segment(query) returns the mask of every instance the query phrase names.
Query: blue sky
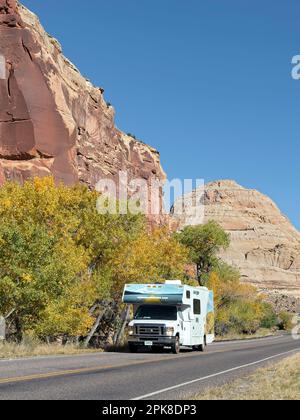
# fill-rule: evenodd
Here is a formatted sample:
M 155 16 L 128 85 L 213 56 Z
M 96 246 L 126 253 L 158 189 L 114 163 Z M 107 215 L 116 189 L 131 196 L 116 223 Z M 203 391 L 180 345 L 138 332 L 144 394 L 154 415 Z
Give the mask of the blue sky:
M 24 4 L 38 14 L 47 31 L 60 40 L 65 53 L 93 83 L 105 88 L 105 98 L 116 107 L 116 123 L 121 130 L 132 133 L 161 152 L 162 163 L 169 178 L 203 178 L 207 181 L 232 178 L 244 186 L 257 189 L 273 198 L 284 213 L 300 228 L 299 160 L 300 150 L 299 134 L 300 128 L 300 80 L 296 81 L 291 78 L 292 57 L 300 53 L 300 39 L 299 26 L 300 0 L 212 0 L 99 0 L 83 4 L 81 0 L 23 0 Z

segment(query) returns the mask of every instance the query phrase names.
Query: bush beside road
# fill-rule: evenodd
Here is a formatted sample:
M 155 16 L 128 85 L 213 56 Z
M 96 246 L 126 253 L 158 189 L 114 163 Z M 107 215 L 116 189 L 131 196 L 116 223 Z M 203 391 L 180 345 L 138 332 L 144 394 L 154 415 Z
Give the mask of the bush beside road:
M 281 332 L 276 329 L 273 330 L 261 328 L 255 333 L 251 335 L 247 334 L 242 334 L 232 333 L 222 336 L 217 336 L 215 340 L 216 342 L 237 341 L 242 340 L 257 339 L 271 337 L 282 334 L 281 333 Z

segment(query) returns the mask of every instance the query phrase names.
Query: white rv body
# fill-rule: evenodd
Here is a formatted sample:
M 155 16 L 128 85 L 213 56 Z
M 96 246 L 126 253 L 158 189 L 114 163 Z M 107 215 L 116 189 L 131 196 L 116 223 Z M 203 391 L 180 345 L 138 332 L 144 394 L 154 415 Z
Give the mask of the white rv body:
M 174 353 L 178 353 L 178 347 L 185 347 L 198 348 L 202 351 L 206 345 L 212 343 L 214 339 L 213 324 L 213 293 L 204 287 L 194 287 L 182 285 L 180 281 L 168 281 L 164 284 L 155 284 L 141 285 L 133 284 L 125 286 L 122 302 L 133 305 L 134 319 L 130 322 L 128 330 L 130 335 L 128 339 L 130 348 L 133 352 L 139 347 L 171 347 Z

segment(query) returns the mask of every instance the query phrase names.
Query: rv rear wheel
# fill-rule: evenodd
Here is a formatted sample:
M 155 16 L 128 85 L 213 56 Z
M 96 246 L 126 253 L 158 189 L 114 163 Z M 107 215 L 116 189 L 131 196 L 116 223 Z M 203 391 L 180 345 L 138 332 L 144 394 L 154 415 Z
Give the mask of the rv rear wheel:
M 177 335 L 175 342 L 172 346 L 172 353 L 175 354 L 179 354 L 180 352 L 180 341 L 178 336 Z
M 199 351 L 204 352 L 207 344 L 206 340 L 206 336 L 205 335 L 203 342 L 203 344 L 202 344 L 198 347 Z

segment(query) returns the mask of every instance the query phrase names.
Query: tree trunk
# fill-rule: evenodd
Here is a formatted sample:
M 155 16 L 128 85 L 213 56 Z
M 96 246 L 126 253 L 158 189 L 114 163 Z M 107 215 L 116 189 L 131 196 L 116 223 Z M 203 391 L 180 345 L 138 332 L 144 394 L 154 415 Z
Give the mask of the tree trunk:
M 116 337 L 115 344 L 116 346 L 120 345 L 120 344 L 122 340 L 124 335 L 125 329 L 130 312 L 130 306 L 128 305 L 126 309 L 126 310 L 123 322 L 122 321 L 122 325 Z
M 22 326 L 19 318 L 17 317 L 16 316 L 15 322 L 16 334 L 15 334 L 17 342 L 20 343 L 21 343 L 23 339 L 23 335 Z
M 202 277 L 202 270 L 200 265 L 197 265 L 197 278 L 199 285 L 199 286 L 203 286 Z
M 6 320 L 17 310 L 15 308 L 9 312 L 5 317 L 4 315 L 4 319 Z
M 105 314 L 106 310 L 103 310 L 98 316 L 90 332 L 84 342 L 84 347 L 88 347 L 89 344 L 92 338 L 99 326 L 101 321 L 103 318 Z

